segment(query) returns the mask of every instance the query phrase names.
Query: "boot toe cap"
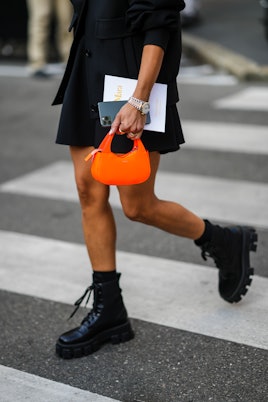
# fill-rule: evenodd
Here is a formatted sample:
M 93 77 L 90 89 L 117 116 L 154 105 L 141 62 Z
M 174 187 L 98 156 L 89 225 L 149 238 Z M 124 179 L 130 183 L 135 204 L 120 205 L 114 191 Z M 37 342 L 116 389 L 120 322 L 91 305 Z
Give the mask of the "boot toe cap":
M 85 335 L 84 331 L 81 331 L 81 327 L 78 327 L 74 329 L 64 333 L 59 337 L 58 342 L 66 345 L 70 344 L 74 344 L 79 343 L 83 341 L 85 337 Z

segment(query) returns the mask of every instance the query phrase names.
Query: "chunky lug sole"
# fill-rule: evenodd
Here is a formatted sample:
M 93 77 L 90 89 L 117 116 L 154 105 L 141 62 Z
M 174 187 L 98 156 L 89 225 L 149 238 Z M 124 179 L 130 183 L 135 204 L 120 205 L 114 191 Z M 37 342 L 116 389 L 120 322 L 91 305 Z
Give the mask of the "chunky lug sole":
M 224 299 L 230 303 L 239 302 L 242 298 L 247 292 L 250 285 L 252 281 L 252 277 L 254 274 L 254 268 L 250 268 L 250 251 L 256 252 L 257 246 L 258 236 L 254 228 L 248 227 L 239 227 L 242 235 L 241 265 L 242 269 L 240 281 L 238 285 L 234 291 L 233 291 L 232 295 L 227 297 L 221 294 Z
M 64 359 L 68 359 L 77 358 L 91 354 L 95 352 L 105 343 L 117 344 L 128 341 L 134 338 L 134 333 L 128 320 L 126 323 L 111 328 L 99 333 L 92 338 L 88 341 L 81 343 L 67 345 L 59 341 L 56 344 L 56 354 L 60 357 Z

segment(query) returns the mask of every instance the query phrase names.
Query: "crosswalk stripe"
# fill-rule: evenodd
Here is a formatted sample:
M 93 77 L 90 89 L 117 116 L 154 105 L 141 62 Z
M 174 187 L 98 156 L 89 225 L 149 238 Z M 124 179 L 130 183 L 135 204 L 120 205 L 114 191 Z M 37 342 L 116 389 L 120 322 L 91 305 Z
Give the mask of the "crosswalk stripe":
M 30 76 L 30 71 L 27 65 L 17 65 L 11 64 L 13 65 L 3 64 L 5 65 L 0 65 L 0 77 L 4 77 L 25 78 Z M 48 75 L 54 76 L 60 76 L 63 74 L 64 70 L 64 65 L 61 63 L 50 63 L 46 65 L 45 70 L 46 71 Z
M 217 269 L 209 268 L 204 266 L 118 251 L 118 270 L 123 273 L 121 282 L 127 307 L 131 317 L 175 328 L 244 344 L 251 346 L 268 349 L 268 341 L 267 337 L 268 319 L 267 313 L 268 297 L 267 289 L 268 279 L 256 276 L 247 297 L 237 305 L 231 305 L 220 298 L 217 291 Z M 87 254 L 84 246 L 66 242 L 10 232 L 0 231 L 0 253 L 2 262 L 0 268 L 0 285 L 2 289 L 14 292 L 65 303 L 72 304 L 81 294 L 91 281 L 91 276 Z
M 0 365 L 0 379 L 1 401 L 6 402 L 19 402 L 23 401 L 34 402 L 75 402 L 119 402 L 119 401 L 67 385 L 50 380 L 18 370 Z
M 231 152 L 236 152 L 240 153 L 268 155 L 268 131 L 267 126 L 263 126 L 239 124 L 193 121 L 183 121 L 183 129 L 186 140 L 185 149 L 190 148 Z
M 1 65 L 0 68 L 0 77 L 14 77 L 23 78 L 29 76 L 29 72 L 25 66 L 15 65 Z
M 178 84 L 205 85 L 228 86 L 232 86 L 237 84 L 238 82 L 237 78 L 231 75 L 224 73 L 219 73 L 211 66 L 206 64 L 204 65 L 190 66 L 181 66 L 180 71 L 178 78 L 177 77 Z
M 235 109 L 241 110 L 264 111 L 268 111 L 268 87 L 256 87 L 252 86 L 245 89 L 230 96 L 225 97 L 214 102 L 214 107 L 221 109 Z M 268 136 L 268 129 L 267 134 Z
M 205 217 L 209 219 L 229 222 L 233 222 L 261 227 L 268 227 L 268 184 L 234 180 L 185 174 L 180 174 L 160 171 L 156 183 L 156 193 L 161 198 L 177 201 L 196 213 L 200 216 Z M 77 197 L 75 186 L 73 179 L 73 170 L 71 162 L 60 161 L 44 168 L 2 184 L 0 187 L 0 191 L 65 200 L 76 201 Z M 115 207 L 121 207 L 116 188 L 112 185 L 110 198 L 111 204 Z
M 178 84 L 184 84 L 213 85 L 221 86 L 234 85 L 238 82 L 236 78 L 230 75 L 224 74 L 215 73 L 214 69 L 207 65 L 201 65 L 203 66 L 191 67 L 181 67 L 179 76 L 178 77 Z M 30 72 L 26 65 L 3 64 L 5 65 L 0 65 L 0 77 L 12 77 L 23 78 L 28 77 Z M 46 71 L 48 74 L 55 75 L 59 76 L 63 74 L 64 69 L 64 65 L 60 63 L 49 63 L 46 67 Z

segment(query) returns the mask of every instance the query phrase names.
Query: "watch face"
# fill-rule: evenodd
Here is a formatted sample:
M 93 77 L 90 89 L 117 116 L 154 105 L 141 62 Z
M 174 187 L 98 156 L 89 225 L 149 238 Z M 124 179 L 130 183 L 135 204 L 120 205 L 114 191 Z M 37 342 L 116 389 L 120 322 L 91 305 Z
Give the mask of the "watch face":
M 148 113 L 150 109 L 149 103 L 147 102 L 143 104 L 141 110 L 143 114 L 148 114 Z

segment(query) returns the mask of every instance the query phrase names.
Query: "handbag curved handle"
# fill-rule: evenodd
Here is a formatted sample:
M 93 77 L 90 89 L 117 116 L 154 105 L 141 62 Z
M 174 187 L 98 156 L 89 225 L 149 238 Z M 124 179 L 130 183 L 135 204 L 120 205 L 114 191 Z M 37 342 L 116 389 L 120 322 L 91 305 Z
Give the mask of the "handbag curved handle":
M 111 146 L 113 139 L 116 134 L 114 133 L 108 133 L 103 140 L 100 145 L 98 149 L 99 151 L 106 152 L 112 152 L 111 150 Z M 139 139 L 134 139 L 133 143 L 133 147 L 132 150 L 138 149 L 139 145 L 141 140 Z
M 97 152 L 112 152 L 111 150 L 111 146 L 113 139 L 116 134 L 114 133 L 109 133 L 109 131 L 102 141 L 98 148 L 94 150 L 87 155 L 84 160 L 87 161 L 91 159 L 96 153 Z M 130 152 L 139 148 L 139 144 L 141 143 L 141 139 L 134 139 L 133 143 L 133 147 L 131 151 Z

